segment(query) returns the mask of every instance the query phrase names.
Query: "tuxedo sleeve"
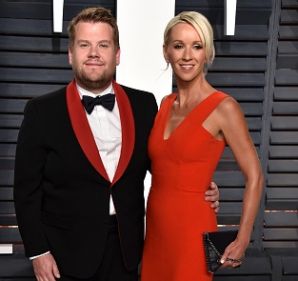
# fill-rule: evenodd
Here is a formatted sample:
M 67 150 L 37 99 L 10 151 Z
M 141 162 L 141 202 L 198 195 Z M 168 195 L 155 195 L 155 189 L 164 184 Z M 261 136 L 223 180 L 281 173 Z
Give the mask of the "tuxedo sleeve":
M 14 198 L 16 215 L 19 229 L 24 244 L 26 256 L 30 257 L 35 256 L 48 251 L 49 249 L 46 238 L 44 234 L 41 222 L 42 187 L 43 175 L 43 171 L 47 155 L 46 148 L 44 142 L 44 130 L 42 127 L 42 120 L 34 100 L 28 102 L 26 107 L 23 121 L 19 132 L 16 151 L 15 163 L 14 186 Z
M 151 109 L 149 113 L 150 118 L 151 128 L 151 130 L 154 125 L 155 118 L 157 114 L 158 110 L 158 106 L 155 98 L 153 94 L 151 94 L 151 98 L 149 103 L 147 104 L 150 104 L 149 108 Z M 151 174 L 151 162 L 149 157 L 148 159 L 148 163 L 147 168 Z

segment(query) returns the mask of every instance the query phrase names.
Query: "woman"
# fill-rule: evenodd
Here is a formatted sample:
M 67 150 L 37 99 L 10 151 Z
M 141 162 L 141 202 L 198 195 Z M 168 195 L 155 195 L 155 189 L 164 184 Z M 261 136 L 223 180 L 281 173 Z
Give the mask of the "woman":
M 243 201 L 243 209 L 237 238 L 226 249 L 222 259 L 223 266 L 238 267 L 249 243 L 255 217 L 257 213 L 262 191 L 263 178 L 258 157 L 248 131 L 245 119 L 239 105 L 233 98 L 222 92 L 218 91 L 209 84 L 205 77 L 207 66 L 211 64 L 214 57 L 213 32 L 209 22 L 204 16 L 196 12 L 183 12 L 169 21 L 164 34 L 164 56 L 167 62 L 172 67 L 177 83 L 177 92 L 165 97 L 155 121 L 154 127 L 151 133 L 149 143 L 149 152 L 152 162 L 152 185 L 148 201 L 147 212 L 147 231 L 142 266 L 142 281 L 203 281 L 212 280 L 212 274 L 207 272 L 202 241 L 202 233 L 206 231 L 213 231 L 217 229 L 216 215 L 204 200 L 204 195 L 226 144 L 230 146 L 245 177 L 245 191 Z

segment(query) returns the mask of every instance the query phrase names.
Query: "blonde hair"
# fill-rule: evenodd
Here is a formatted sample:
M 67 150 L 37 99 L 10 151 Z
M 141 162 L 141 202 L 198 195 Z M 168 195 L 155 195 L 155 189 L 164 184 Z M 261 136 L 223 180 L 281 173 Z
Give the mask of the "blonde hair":
M 210 66 L 213 61 L 215 56 L 215 52 L 213 40 L 213 30 L 210 23 L 206 17 L 199 12 L 191 11 L 183 11 L 169 21 L 164 32 L 164 46 L 168 45 L 170 38 L 170 34 L 173 27 L 179 23 L 187 23 L 194 27 L 198 33 L 202 41 L 204 49 L 205 47 L 207 65 Z

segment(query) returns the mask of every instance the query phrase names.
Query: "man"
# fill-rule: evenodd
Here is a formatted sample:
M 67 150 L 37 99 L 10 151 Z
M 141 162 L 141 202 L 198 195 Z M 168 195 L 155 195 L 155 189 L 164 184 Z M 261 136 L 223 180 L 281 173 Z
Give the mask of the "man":
M 147 153 L 147 141 L 157 110 L 156 100 L 152 94 L 121 86 L 113 80 L 116 67 L 120 60 L 119 34 L 116 22 L 110 11 L 103 8 L 89 8 L 82 11 L 69 23 L 69 61 L 74 71 L 74 80 L 66 87 L 55 92 L 29 101 L 26 107 L 24 119 L 19 134 L 16 154 L 15 175 L 15 205 L 17 218 L 26 253 L 33 261 L 33 268 L 38 281 L 54 281 L 56 277 L 63 280 L 134 281 L 138 278 L 137 268 L 141 257 L 144 234 L 144 178 L 149 165 Z M 216 186 L 213 191 L 207 200 L 216 201 L 219 195 Z

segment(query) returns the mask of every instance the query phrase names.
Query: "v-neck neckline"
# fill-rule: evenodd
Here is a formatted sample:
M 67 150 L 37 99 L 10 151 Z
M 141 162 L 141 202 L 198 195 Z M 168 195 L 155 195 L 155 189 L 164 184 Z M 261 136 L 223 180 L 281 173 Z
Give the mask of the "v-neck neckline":
M 168 106 L 166 110 L 165 122 L 164 122 L 162 130 L 162 140 L 165 141 L 169 141 L 176 132 L 178 130 L 179 132 L 179 128 L 183 126 L 184 123 L 186 123 L 190 116 L 200 108 L 202 104 L 203 104 L 208 100 L 216 93 L 219 91 L 215 91 L 205 98 L 194 107 L 183 119 L 171 132 L 168 137 L 169 138 L 165 138 L 165 131 L 166 129 L 170 118 L 171 110 L 175 101 L 177 97 L 177 93 L 173 93 L 173 97 Z

